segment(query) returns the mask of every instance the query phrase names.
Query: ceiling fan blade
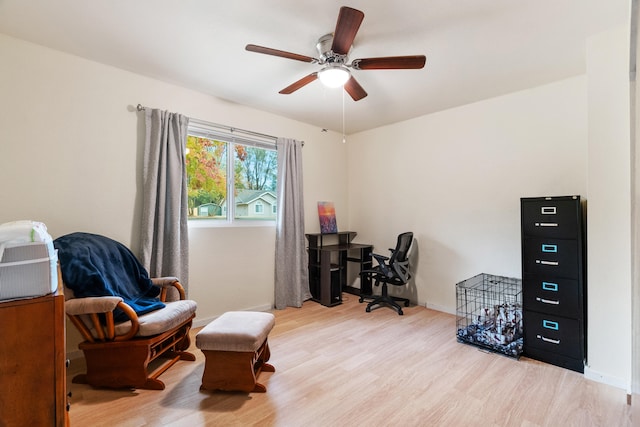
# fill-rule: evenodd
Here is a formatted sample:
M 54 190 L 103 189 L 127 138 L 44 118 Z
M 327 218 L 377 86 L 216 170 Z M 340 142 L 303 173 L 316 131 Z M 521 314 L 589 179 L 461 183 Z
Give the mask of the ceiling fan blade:
M 307 56 L 284 51 L 261 46 L 256 45 L 252 44 L 247 44 L 245 48 L 248 51 L 264 54 L 270 55 L 311 63 L 317 61 L 315 58 Z
M 380 57 L 376 58 L 366 58 L 353 60 L 351 65 L 353 69 L 366 70 L 389 69 L 419 69 L 423 68 L 426 62 L 426 57 L 423 55 L 417 55 L 413 56 Z
M 340 10 L 334 33 L 332 45 L 332 51 L 337 54 L 346 55 L 349 51 L 352 45 L 358 30 L 364 18 L 364 13 L 358 10 L 343 5 Z
M 297 90 L 314 81 L 317 79 L 317 71 L 302 78 L 285 88 L 278 92 L 281 94 L 290 94 Z
M 361 85 L 357 82 L 352 75 L 349 80 L 345 83 L 344 88 L 347 93 L 351 96 L 354 101 L 357 101 L 367 96 L 368 95 Z

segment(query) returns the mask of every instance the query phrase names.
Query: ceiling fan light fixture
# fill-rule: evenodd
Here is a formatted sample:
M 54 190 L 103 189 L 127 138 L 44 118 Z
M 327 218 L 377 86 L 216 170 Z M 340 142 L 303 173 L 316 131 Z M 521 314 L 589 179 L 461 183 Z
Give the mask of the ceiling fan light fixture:
M 330 88 L 335 88 L 342 87 L 348 81 L 351 76 L 349 70 L 345 67 L 341 65 L 330 65 L 325 67 L 318 72 L 318 77 L 322 84 Z

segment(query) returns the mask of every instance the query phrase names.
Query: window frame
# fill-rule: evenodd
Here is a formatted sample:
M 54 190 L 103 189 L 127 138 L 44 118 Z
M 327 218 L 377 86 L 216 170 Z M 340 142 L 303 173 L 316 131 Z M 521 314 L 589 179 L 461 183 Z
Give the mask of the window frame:
M 226 206 L 221 210 L 226 213 L 226 219 L 219 219 L 193 218 L 188 216 L 188 228 L 243 227 L 276 227 L 277 210 L 273 219 L 241 219 L 235 218 L 234 170 L 235 160 L 235 144 L 273 151 L 277 153 L 276 138 L 270 136 L 207 122 L 195 119 L 190 119 L 187 132 L 188 135 L 222 142 L 227 144 L 226 152 L 227 196 Z M 276 205 L 277 203 L 277 189 L 272 192 L 276 195 Z M 265 210 L 263 206 L 263 215 Z

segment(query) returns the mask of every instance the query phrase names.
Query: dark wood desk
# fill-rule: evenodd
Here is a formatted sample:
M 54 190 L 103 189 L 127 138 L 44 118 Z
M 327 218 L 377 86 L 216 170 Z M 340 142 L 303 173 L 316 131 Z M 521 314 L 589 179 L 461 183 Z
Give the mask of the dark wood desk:
M 372 293 L 370 276 L 360 278 L 360 289 L 347 285 L 348 262 L 358 264 L 358 272 L 372 268 L 372 254 L 373 246 L 369 244 L 350 243 L 357 233 L 353 232 L 340 232 L 333 234 L 306 234 L 309 244 L 308 250 L 309 258 L 309 284 L 311 293 L 314 300 L 326 306 L 336 305 L 342 303 L 342 292 L 347 292 L 356 295 L 364 294 L 368 295 Z M 322 244 L 331 236 L 339 242 L 335 244 Z

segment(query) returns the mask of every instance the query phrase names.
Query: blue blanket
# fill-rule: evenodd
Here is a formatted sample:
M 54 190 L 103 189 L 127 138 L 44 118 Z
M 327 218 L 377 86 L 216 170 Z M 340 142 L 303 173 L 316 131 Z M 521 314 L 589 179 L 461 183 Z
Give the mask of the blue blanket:
M 152 284 L 147 271 L 128 248 L 116 241 L 100 235 L 79 232 L 62 236 L 54 240 L 54 246 L 58 251 L 58 257 L 60 261 L 62 276 L 66 286 L 73 291 L 76 297 L 119 296 L 139 315 L 161 308 L 165 306 L 157 297 L 160 292 L 160 288 Z M 118 322 L 129 320 L 127 316 L 121 310 L 116 310 L 114 320 Z

